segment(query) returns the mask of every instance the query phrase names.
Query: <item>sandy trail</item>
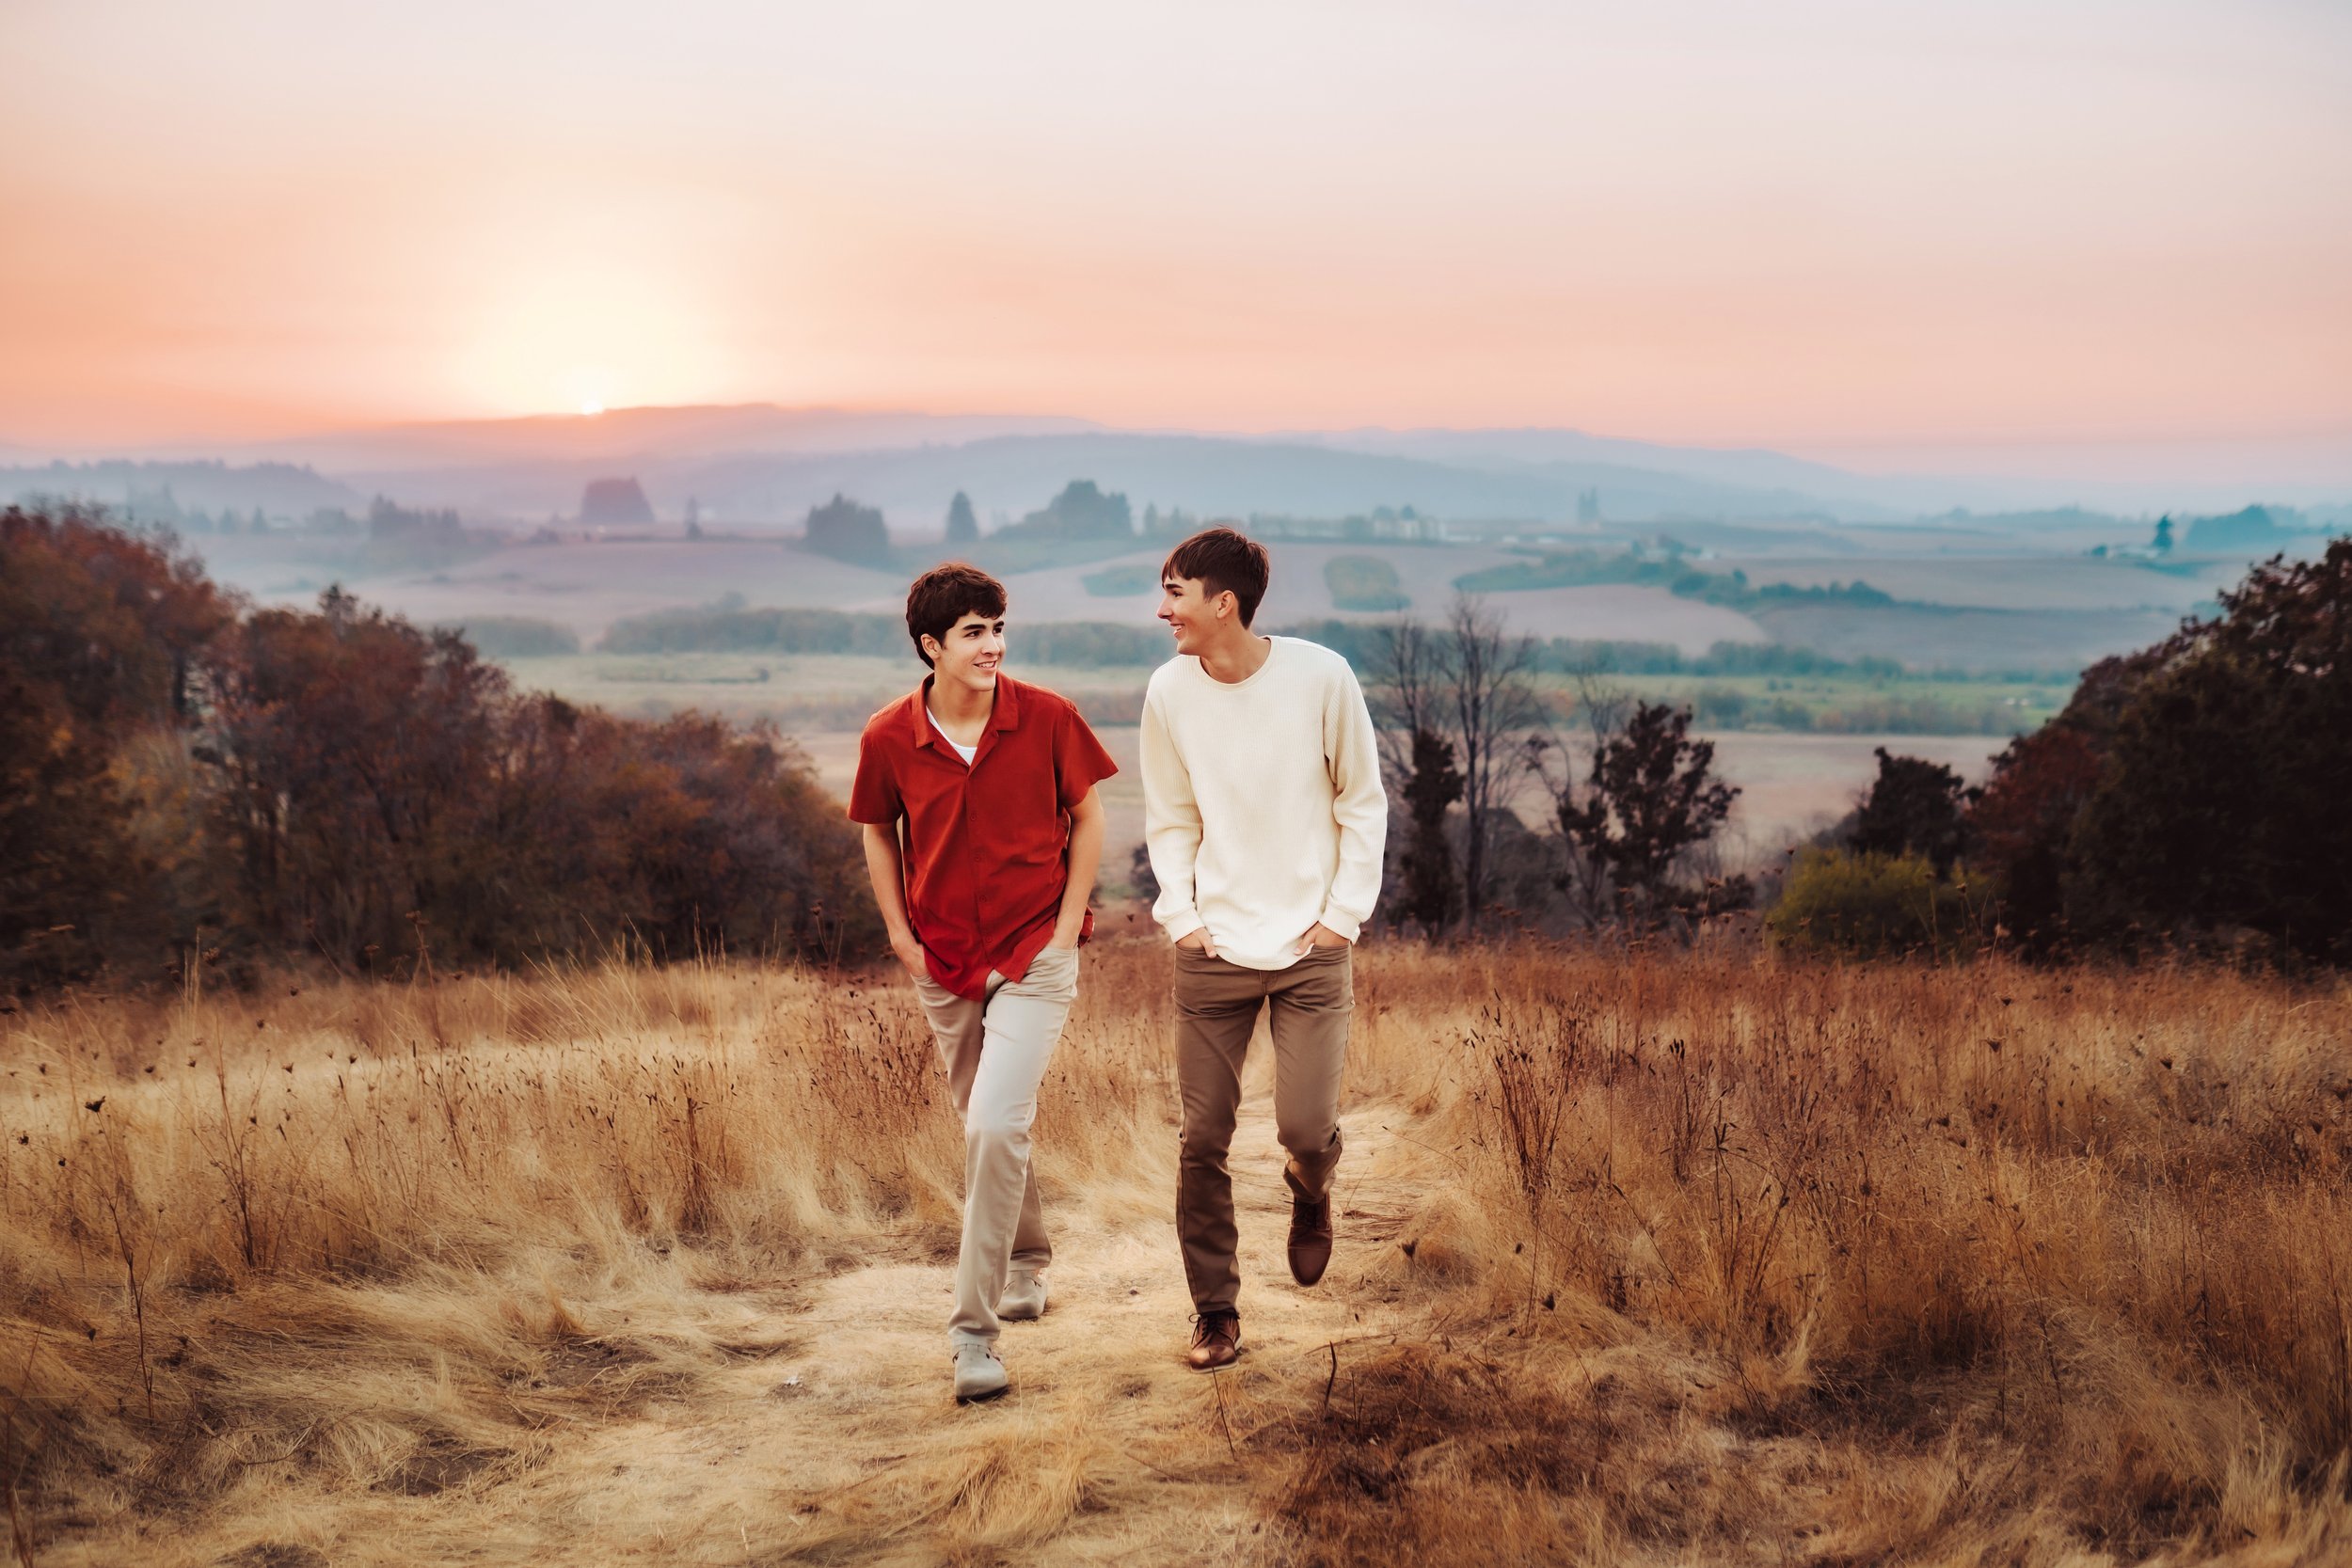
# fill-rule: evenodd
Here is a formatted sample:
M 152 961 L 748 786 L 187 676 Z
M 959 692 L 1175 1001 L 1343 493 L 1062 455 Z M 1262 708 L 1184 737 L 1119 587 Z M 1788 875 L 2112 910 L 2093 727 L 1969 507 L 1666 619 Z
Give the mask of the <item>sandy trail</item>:
M 1398 1141 L 1394 1107 L 1359 1107 L 1345 1119 L 1337 1253 L 1324 1283 L 1309 1291 L 1289 1280 L 1283 1255 L 1288 1209 L 1265 1085 L 1258 1082 L 1237 1130 L 1232 1166 L 1243 1237 L 1245 1358 L 1232 1371 L 1205 1377 L 1182 1366 L 1190 1309 L 1170 1218 L 1172 1148 L 1117 1189 L 1047 1199 L 1057 1249 L 1045 1318 L 1008 1326 L 1002 1347 L 1014 1385 L 1003 1400 L 959 1409 L 950 1397 L 944 1325 L 950 1307 L 949 1263 L 912 1236 L 841 1272 L 740 1280 L 645 1311 L 646 1301 L 570 1303 L 613 1355 L 604 1369 L 583 1349 L 587 1381 L 611 1394 L 612 1414 L 548 1426 L 536 1449 L 468 1473 L 463 1458 L 411 1497 L 349 1491 L 257 1503 L 177 1542 L 188 1561 L 228 1561 L 261 1568 L 403 1562 L 759 1564 L 804 1560 L 884 1564 L 952 1561 L 1224 1563 L 1279 1560 L 1246 1440 L 1273 1401 L 1319 1391 L 1358 1345 L 1385 1338 L 1403 1316 L 1388 1259 L 1417 1195 L 1410 1167 L 1426 1159 Z M 670 1340 L 721 1346 L 723 1362 L 678 1378 L 631 1348 Z M 1261 1048 L 1250 1066 L 1263 1078 L 1271 1053 Z

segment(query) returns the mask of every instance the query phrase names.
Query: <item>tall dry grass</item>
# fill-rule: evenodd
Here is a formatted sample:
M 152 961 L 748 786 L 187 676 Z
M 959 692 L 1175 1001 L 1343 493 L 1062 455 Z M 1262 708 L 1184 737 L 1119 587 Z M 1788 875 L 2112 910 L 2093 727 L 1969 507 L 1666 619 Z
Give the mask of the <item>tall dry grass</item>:
M 2274 1561 L 2352 1551 L 2344 1457 L 2352 1440 L 2352 992 L 2216 972 L 1788 967 L 1754 955 L 1396 948 L 1361 955 L 1350 1113 L 1386 1141 L 1350 1158 L 1412 1200 L 1394 1215 L 1344 1218 L 1333 1280 L 1366 1327 L 1320 1357 L 1218 1380 L 1213 1416 L 1177 1411 L 1156 1465 L 1222 1465 L 1271 1520 L 1260 1555 L 1332 1561 L 1812 1560 L 2047 1561 L 2238 1554 Z M 711 963 L 374 986 L 290 980 L 265 992 L 45 1004 L 8 1019 L 0 1063 L 0 1480 L 29 1551 L 112 1540 L 286 1487 L 411 1498 L 524 1478 L 585 1423 L 620 1419 L 787 1332 L 812 1281 L 882 1259 L 952 1257 L 962 1158 L 928 1039 L 903 984 Z M 1111 1230 L 1164 1225 L 1173 1167 L 1166 958 L 1156 945 L 1099 948 L 1046 1094 L 1040 1136 L 1052 1201 Z M 883 1508 L 871 1489 L 824 1505 L 785 1557 L 965 1520 L 969 1542 L 1037 1545 L 1102 1506 L 1089 1418 L 1037 1407 L 1039 1465 L 974 1451 Z M 1107 1350 L 1156 1366 L 1179 1340 L 1168 1338 Z
M 1480 1495 L 1539 1560 L 1779 1527 L 1840 1560 L 2057 1560 L 2090 1548 L 2124 1558 L 2253 1548 L 2352 1555 L 2344 1459 L 2352 1432 L 2352 998 L 2340 984 L 2305 988 L 2216 971 L 1779 966 L 1739 958 L 1572 958 L 1513 952 L 1391 958 L 1380 990 L 1398 1014 L 1476 1013 L 1438 1043 L 1452 1068 L 1420 1134 L 1454 1173 L 1422 1212 L 1404 1275 L 1435 1275 L 1454 1312 L 1489 1328 L 1446 1347 L 1410 1341 L 1361 1367 L 1361 1403 L 1290 1426 L 1311 1466 L 1283 1504 L 1340 1560 L 1482 1560 L 1496 1538 L 1454 1528 Z M 1644 1401 L 1704 1420 L 1702 1442 L 1670 1421 L 1634 1419 Z

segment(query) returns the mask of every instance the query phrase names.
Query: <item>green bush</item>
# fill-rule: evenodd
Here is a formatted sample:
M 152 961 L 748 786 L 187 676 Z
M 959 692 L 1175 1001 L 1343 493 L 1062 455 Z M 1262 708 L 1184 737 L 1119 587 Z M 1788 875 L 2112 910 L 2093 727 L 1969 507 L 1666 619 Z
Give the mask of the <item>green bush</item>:
M 1780 900 L 1765 918 L 1766 928 L 1777 944 L 1807 951 L 1867 957 L 1926 952 L 1940 956 L 1959 956 L 1974 949 L 1977 939 L 1976 922 L 1960 885 L 1940 880 L 1929 860 L 1917 855 L 1858 854 L 1815 847 L 1802 850 L 1785 883 Z
M 1365 612 L 1386 612 L 1408 608 L 1410 599 L 1404 594 L 1394 566 L 1385 559 L 1362 554 L 1331 557 L 1325 564 L 1324 575 L 1335 609 Z

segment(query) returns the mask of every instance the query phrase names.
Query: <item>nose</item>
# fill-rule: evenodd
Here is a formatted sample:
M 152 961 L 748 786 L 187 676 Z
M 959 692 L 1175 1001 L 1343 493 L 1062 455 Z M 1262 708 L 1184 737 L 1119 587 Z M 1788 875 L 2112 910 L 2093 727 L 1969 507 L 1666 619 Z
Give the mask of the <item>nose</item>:
M 1172 621 L 1174 612 L 1174 602 L 1172 596 L 1164 593 L 1156 611 L 1157 618 Z

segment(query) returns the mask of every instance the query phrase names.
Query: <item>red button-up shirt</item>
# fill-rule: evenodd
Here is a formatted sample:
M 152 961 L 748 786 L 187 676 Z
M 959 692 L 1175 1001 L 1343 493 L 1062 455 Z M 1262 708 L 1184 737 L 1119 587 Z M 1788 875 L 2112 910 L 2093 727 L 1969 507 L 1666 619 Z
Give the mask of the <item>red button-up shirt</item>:
M 849 816 L 857 822 L 888 827 L 904 818 L 907 911 L 934 981 L 961 996 L 982 1001 L 990 970 L 1016 981 L 1051 938 L 1067 880 L 1069 814 L 1116 766 L 1073 705 L 1055 692 L 999 675 L 989 722 L 969 766 L 940 736 L 927 708 L 930 681 L 872 717 L 863 732 Z

